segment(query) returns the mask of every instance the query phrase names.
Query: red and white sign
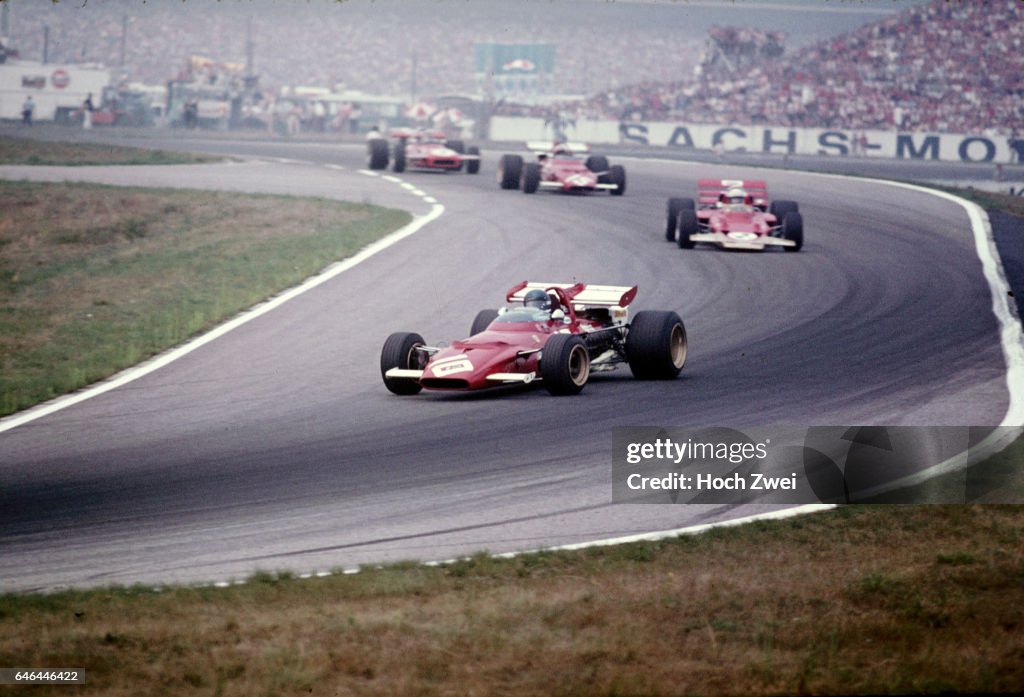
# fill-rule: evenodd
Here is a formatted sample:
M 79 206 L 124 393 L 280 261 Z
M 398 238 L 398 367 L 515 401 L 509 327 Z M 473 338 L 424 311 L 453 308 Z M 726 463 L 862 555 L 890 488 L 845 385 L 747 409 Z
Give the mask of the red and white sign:
M 70 83 L 70 75 L 63 69 L 56 69 L 51 76 L 51 82 L 54 87 L 58 89 L 65 89 Z
M 528 59 L 520 58 L 505 63 L 502 67 L 502 71 L 517 71 L 530 72 L 536 70 L 536 65 Z

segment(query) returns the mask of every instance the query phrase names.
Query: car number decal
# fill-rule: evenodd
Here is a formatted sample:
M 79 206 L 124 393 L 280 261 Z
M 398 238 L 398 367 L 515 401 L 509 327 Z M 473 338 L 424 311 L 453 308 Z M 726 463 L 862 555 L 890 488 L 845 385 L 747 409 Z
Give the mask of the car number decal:
M 465 354 L 460 355 L 436 361 L 429 366 L 431 370 L 435 375 L 440 376 L 448 375 L 453 373 L 473 371 L 474 367 L 473 364 Z

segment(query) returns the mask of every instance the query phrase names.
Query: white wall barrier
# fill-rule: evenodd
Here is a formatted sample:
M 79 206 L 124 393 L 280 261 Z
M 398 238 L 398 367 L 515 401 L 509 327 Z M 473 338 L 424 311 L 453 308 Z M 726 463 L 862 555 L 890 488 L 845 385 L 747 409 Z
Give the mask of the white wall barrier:
M 1024 160 L 1024 140 L 1019 140 L 1014 147 L 1006 136 L 983 134 L 974 135 L 875 131 L 847 131 L 835 129 L 801 129 L 772 126 L 733 126 L 699 125 L 664 122 L 629 122 L 581 120 L 565 128 L 566 138 L 595 144 L 612 143 L 639 146 L 647 145 L 700 150 L 831 156 L 859 156 L 903 160 L 1004 164 Z M 550 140 L 553 136 L 551 128 L 542 118 L 496 116 L 491 119 L 490 140 L 506 141 Z

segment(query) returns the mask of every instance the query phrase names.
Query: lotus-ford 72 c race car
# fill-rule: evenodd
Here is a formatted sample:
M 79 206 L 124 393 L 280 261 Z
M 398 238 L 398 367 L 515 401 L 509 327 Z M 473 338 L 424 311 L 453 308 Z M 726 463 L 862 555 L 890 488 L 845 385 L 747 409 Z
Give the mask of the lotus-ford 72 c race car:
M 475 146 L 466 147 L 462 140 L 446 140 L 443 131 L 403 128 L 392 130 L 390 134 L 394 139 L 392 168 L 394 172 L 401 173 L 408 167 L 439 170 L 461 170 L 464 164 L 468 174 L 478 174 L 480 165 L 480 150 Z M 367 143 L 369 168 L 375 170 L 387 169 L 389 160 L 389 144 L 385 138 L 372 138 Z
M 687 337 L 683 321 L 674 311 L 640 311 L 628 322 L 628 306 L 636 296 L 637 287 L 554 283 L 532 283 L 524 281 L 509 289 L 505 301 L 515 303 L 500 310 L 488 309 L 479 312 L 471 325 L 470 337 L 441 348 L 428 346 L 418 333 L 396 332 L 388 337 L 381 352 L 381 371 L 385 387 L 397 395 L 412 395 L 423 389 L 466 391 L 502 385 L 527 384 L 540 379 L 551 395 L 575 395 L 583 389 L 591 372 L 611 370 L 626 362 L 635 377 L 643 379 L 675 379 L 686 361 Z
M 698 184 L 698 198 L 696 202 L 691 198 L 669 198 L 667 208 L 666 239 L 677 243 L 680 248 L 689 249 L 700 243 L 715 244 L 725 249 L 763 250 L 770 246 L 781 247 L 787 251 L 799 251 L 803 244 L 803 225 L 797 202 L 791 201 L 768 201 L 766 183 L 758 180 L 735 180 L 699 179 Z
M 527 148 L 535 152 L 537 161 L 524 163 L 522 155 L 506 154 L 501 157 L 497 173 L 497 181 L 502 189 L 520 189 L 525 193 L 535 193 L 539 188 L 567 192 L 584 192 L 606 190 L 612 195 L 621 196 L 626 191 L 626 173 L 621 165 L 609 165 L 606 156 L 590 155 L 588 146 L 581 143 L 559 143 L 527 142 Z

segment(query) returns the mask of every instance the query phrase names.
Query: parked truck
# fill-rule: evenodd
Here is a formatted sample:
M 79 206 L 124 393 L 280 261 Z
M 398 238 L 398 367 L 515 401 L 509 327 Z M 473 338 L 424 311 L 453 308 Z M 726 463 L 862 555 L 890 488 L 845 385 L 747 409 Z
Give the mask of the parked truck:
M 46 63 L 8 58 L 0 67 L 0 119 L 21 119 L 22 108 L 28 96 L 32 97 L 34 103 L 33 120 L 70 124 L 74 122 L 87 97 L 91 94 L 94 105 L 99 106 L 105 89 L 111 82 L 110 70 L 95 64 L 83 65 Z

